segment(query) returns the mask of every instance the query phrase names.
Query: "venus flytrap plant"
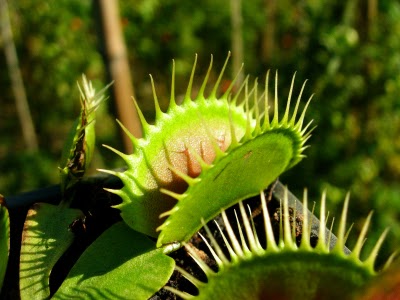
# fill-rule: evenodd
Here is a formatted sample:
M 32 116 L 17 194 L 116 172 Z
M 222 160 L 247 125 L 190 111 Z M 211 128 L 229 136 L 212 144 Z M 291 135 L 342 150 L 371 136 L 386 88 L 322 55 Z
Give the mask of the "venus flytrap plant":
M 240 201 L 258 194 L 282 173 L 292 167 L 302 159 L 306 141 L 310 136 L 309 123 L 304 125 L 305 113 L 311 98 L 307 102 L 302 112 L 298 114 L 304 83 L 293 108 L 291 104 L 294 82 L 293 78 L 283 116 L 278 113 L 278 80 L 276 74 L 274 92 L 274 111 L 270 120 L 269 107 L 269 72 L 266 77 L 264 93 L 258 98 L 258 82 L 251 88 L 247 78 L 234 96 L 232 90 L 235 80 L 221 97 L 217 96 L 218 88 L 228 61 L 228 57 L 209 96 L 204 96 L 212 66 L 212 61 L 196 98 L 191 98 L 193 82 L 197 59 L 194 64 L 185 97 L 181 105 L 175 102 L 174 69 L 172 79 L 170 104 L 166 112 L 161 111 L 155 90 L 153 78 L 151 76 L 156 114 L 154 125 L 149 125 L 138 107 L 144 135 L 141 139 L 135 138 L 126 130 L 134 145 L 134 154 L 127 155 L 107 146 L 124 159 L 129 169 L 123 172 L 100 170 L 118 176 L 125 186 L 119 190 L 108 190 L 122 197 L 122 203 L 116 206 L 121 212 L 122 218 L 131 228 L 157 238 L 157 247 L 186 243 L 204 224 L 217 216 L 221 211 L 239 203 L 242 220 L 247 237 L 240 231 L 241 243 L 236 237 L 225 214 L 222 215 L 232 246 L 225 237 L 223 246 L 211 239 L 213 246 L 209 248 L 219 267 L 219 273 L 213 272 L 192 250 L 188 249 L 208 277 L 208 283 L 204 284 L 179 267 L 176 268 L 199 288 L 199 299 L 263 299 L 268 296 L 289 299 L 308 299 L 350 297 L 367 283 L 375 273 L 374 268 L 375 257 L 386 233 L 382 236 L 366 261 L 360 261 L 360 254 L 369 222 L 369 216 L 352 253 L 347 256 L 343 250 L 346 238 L 345 227 L 348 203 L 346 199 L 340 224 L 336 246 L 331 250 L 325 237 L 325 204 L 323 196 L 319 240 L 315 248 L 311 247 L 307 216 L 304 220 L 301 245 L 297 246 L 291 233 L 287 200 L 285 196 L 283 207 L 283 226 L 279 242 L 275 242 L 268 215 L 265 198 L 262 198 L 267 244 L 263 249 Z M 338 291 L 330 285 L 333 280 L 346 287 Z M 183 298 L 191 298 L 188 294 L 166 287 Z M 224 256 L 222 246 L 228 248 L 230 259 Z M 259 102 L 263 103 L 261 112 Z
M 270 120 L 269 107 L 269 72 L 266 77 L 264 93 L 258 98 L 258 82 L 251 88 L 247 78 L 235 95 L 231 93 L 235 79 L 222 97 L 216 96 L 228 59 L 208 97 L 204 93 L 212 67 L 212 61 L 196 99 L 191 98 L 193 81 L 196 65 L 195 60 L 185 97 L 181 105 L 175 103 L 173 70 L 170 103 L 167 112 L 161 111 L 151 77 L 156 113 L 154 125 L 148 124 L 137 106 L 145 135 L 139 140 L 126 131 L 135 147 L 134 154 L 127 155 L 107 146 L 124 159 L 128 166 L 125 172 L 103 171 L 118 176 L 125 185 L 121 190 L 108 190 L 122 197 L 122 204 L 115 206 L 120 209 L 123 220 L 133 229 L 157 238 L 157 247 L 186 243 L 198 230 L 224 210 L 239 202 L 241 221 L 238 225 L 240 239 L 233 231 L 226 214 L 221 213 L 229 240 L 221 230 L 223 244 L 217 243 L 206 226 L 211 245 L 204 239 L 219 268 L 218 272 L 213 272 L 191 247 L 185 246 L 207 276 L 207 283 L 203 283 L 180 267 L 175 267 L 198 288 L 198 299 L 351 299 L 361 289 L 367 285 L 376 273 L 374 269 L 375 259 L 387 232 L 383 233 L 367 259 L 362 262 L 360 255 L 371 217 L 369 214 L 351 255 L 344 251 L 347 234 L 345 229 L 349 197 L 346 198 L 339 226 L 336 246 L 331 250 L 325 235 L 325 199 L 323 195 L 320 215 L 321 223 L 318 242 L 314 249 L 311 245 L 307 206 L 307 197 L 304 198 L 304 206 L 301 244 L 297 245 L 290 225 L 287 193 L 283 200 L 282 223 L 279 241 L 275 240 L 264 194 L 261 195 L 265 227 L 266 245 L 262 245 L 241 201 L 259 193 L 275 180 L 280 174 L 292 167 L 302 159 L 306 141 L 310 136 L 309 123 L 304 125 L 305 113 L 311 98 L 306 103 L 302 112 L 298 114 L 304 83 L 293 108 L 291 103 L 294 81 L 293 77 L 283 117 L 278 112 L 278 79 L 276 74 L 274 92 L 274 111 Z M 164 288 L 188 300 L 194 296 L 173 288 Z M 225 255 L 222 248 L 226 248 L 230 256 Z M 258 103 L 263 103 L 261 112 Z
M 273 91 L 273 101 L 270 101 L 269 71 L 262 89 L 256 80 L 252 86 L 247 77 L 236 93 L 232 92 L 236 78 L 222 96 L 218 95 L 219 86 L 228 62 L 228 57 L 210 93 L 205 96 L 212 68 L 212 60 L 195 100 L 191 97 L 197 58 L 194 63 L 187 90 L 182 103 L 178 105 L 175 99 L 175 72 L 173 66 L 170 103 L 166 112 L 161 110 L 151 76 L 155 107 L 155 121 L 153 125 L 148 124 L 138 106 L 144 134 L 143 138 L 135 138 L 126 130 L 134 145 L 134 154 L 128 155 L 106 146 L 123 158 L 127 165 L 127 171 L 100 170 L 117 176 L 124 184 L 122 189 L 106 189 L 122 198 L 122 203 L 114 206 L 120 210 L 123 222 L 117 222 L 101 234 L 79 257 L 55 294 L 50 296 L 49 278 L 54 266 L 76 237 L 70 229 L 75 220 L 83 217 L 81 210 L 68 208 L 72 201 L 76 202 L 75 190 L 90 162 L 94 145 L 94 114 L 103 97 L 106 87 L 99 93 L 95 92 L 90 82 L 83 78 L 83 88 L 79 87 L 81 94 L 82 111 L 68 139 L 60 168 L 62 194 L 63 198 L 58 206 L 40 203 L 29 210 L 24 229 L 21 252 L 20 275 L 21 299 L 118 299 L 147 299 L 156 293 L 169 292 L 186 299 L 333 299 L 362 299 L 364 287 L 368 287 L 377 274 L 374 267 L 376 257 L 387 232 L 384 232 L 366 260 L 361 260 L 360 255 L 371 218 L 371 213 L 367 218 L 352 252 L 345 251 L 346 231 L 346 220 L 349 198 L 345 199 L 342 216 L 339 222 L 336 244 L 333 248 L 326 234 L 325 194 L 322 198 L 317 245 L 311 243 L 311 227 L 305 193 L 303 212 L 296 212 L 296 205 L 288 205 L 288 190 L 281 198 L 281 207 L 275 215 L 267 208 L 274 200 L 267 201 L 263 192 L 278 176 L 298 163 L 302 159 L 311 130 L 310 123 L 305 123 L 305 115 L 311 96 L 303 106 L 301 102 L 305 84 L 300 89 L 296 101 L 292 101 L 295 77 L 292 81 L 283 114 L 278 111 L 278 77 L 276 73 Z M 199 280 L 172 259 L 182 244 L 208 278 L 206 282 Z M 6 248 L 8 224 L 7 212 L 0 204 L 0 284 L 5 269 L 2 263 L 7 257 Z M 207 234 L 203 239 L 218 270 L 212 270 L 189 241 L 203 227 Z M 166 285 L 174 269 L 194 284 L 199 293 L 193 294 Z M 261 224 L 242 201 L 261 194 Z M 221 239 L 215 238 L 206 224 L 220 214 L 223 221 L 217 226 Z M 226 211 L 235 204 L 239 210 L 234 218 L 229 217 Z M 279 231 L 273 226 L 271 217 L 279 219 Z M 367 294 L 373 295 L 382 290 L 379 285 Z M 275 110 L 270 113 L 271 102 Z M 301 242 L 296 241 L 300 232 Z

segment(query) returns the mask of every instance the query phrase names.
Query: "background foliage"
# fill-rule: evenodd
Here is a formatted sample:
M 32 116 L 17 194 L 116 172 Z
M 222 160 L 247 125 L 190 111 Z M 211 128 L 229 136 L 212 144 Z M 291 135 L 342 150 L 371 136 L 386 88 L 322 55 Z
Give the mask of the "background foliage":
M 350 220 L 354 220 L 357 228 L 359 220 L 371 209 L 375 210 L 373 233 L 377 235 L 387 226 L 393 228 L 385 250 L 394 248 L 400 241 L 400 101 L 400 6 L 397 0 L 374 1 L 320 1 L 314 0 L 292 1 L 242 0 L 243 36 L 245 71 L 255 77 L 262 77 L 267 69 L 279 69 L 280 88 L 288 87 L 293 73 L 297 71 L 297 88 L 304 79 L 309 78 L 306 94 L 316 93 L 315 98 L 308 115 L 318 125 L 309 143 L 313 146 L 306 151 L 308 157 L 281 179 L 300 197 L 303 187 L 308 187 L 311 198 L 317 200 L 322 190 L 327 189 L 329 205 L 334 213 L 340 206 L 348 189 L 352 196 Z M 13 32 L 29 102 L 40 144 L 39 153 L 29 153 L 25 149 L 16 117 L 15 106 L 4 57 L 0 56 L 1 107 L 0 112 L 0 193 L 7 195 L 58 183 L 58 163 L 64 139 L 79 109 L 77 81 L 84 72 L 99 88 L 107 82 L 98 35 L 98 20 L 91 0 L 34 1 L 20 0 L 9 3 Z M 158 96 L 164 108 L 168 102 L 169 94 L 171 59 L 176 59 L 178 92 L 183 94 L 195 52 L 199 54 L 199 77 L 207 68 L 210 54 L 214 54 L 216 65 L 220 66 L 231 46 L 230 2 L 226 0 L 196 2 L 172 0 L 120 1 L 121 16 L 134 80 L 136 97 L 148 118 L 152 118 L 153 106 L 148 72 L 153 74 L 158 88 Z M 93 169 L 100 167 L 113 168 L 123 164 L 100 146 L 103 142 L 121 149 L 122 145 L 114 119 L 112 98 L 100 111 L 97 124 L 98 140 Z

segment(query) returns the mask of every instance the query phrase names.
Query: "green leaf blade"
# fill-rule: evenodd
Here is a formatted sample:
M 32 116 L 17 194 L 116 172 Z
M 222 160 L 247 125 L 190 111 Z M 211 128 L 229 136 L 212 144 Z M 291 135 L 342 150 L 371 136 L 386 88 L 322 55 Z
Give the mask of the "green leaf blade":
M 69 226 L 75 220 L 83 215 L 81 210 L 65 208 L 45 203 L 39 203 L 29 210 L 24 226 L 22 241 L 20 263 L 20 289 L 21 299 L 46 299 L 50 296 L 49 279 L 51 271 L 58 260 L 73 242 L 74 238 L 74 234 L 69 230 Z
M 163 249 L 156 249 L 154 243 L 143 235 L 130 229 L 125 223 L 119 222 L 111 227 L 92 244 L 82 255 L 70 272 L 67 278 L 53 297 L 55 299 L 147 299 L 160 289 L 167 282 L 173 271 L 174 265 L 173 259 L 163 254 Z
M 3 206 L 0 201 L 0 292 L 2 286 L 7 267 L 9 251 L 10 226 L 9 219 L 8 211 L 5 206 Z

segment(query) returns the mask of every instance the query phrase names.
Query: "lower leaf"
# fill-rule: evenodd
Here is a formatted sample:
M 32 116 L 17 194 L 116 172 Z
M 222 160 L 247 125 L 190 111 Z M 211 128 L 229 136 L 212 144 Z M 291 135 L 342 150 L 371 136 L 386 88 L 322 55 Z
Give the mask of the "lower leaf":
M 72 209 L 45 203 L 37 203 L 28 212 L 23 231 L 20 262 L 20 287 L 21 299 L 46 299 L 50 297 L 49 280 L 51 271 L 58 260 L 73 242 L 74 235 L 69 229 L 69 225 L 76 219 L 83 215 L 81 211 L 77 209 Z
M 70 272 L 67 278 L 55 295 L 53 299 L 147 299 L 164 286 L 170 277 L 174 269 L 174 260 L 163 253 L 163 249 L 156 249 L 155 244 L 145 236 L 129 228 L 126 224 L 119 222 L 112 226 L 99 237 L 82 255 Z

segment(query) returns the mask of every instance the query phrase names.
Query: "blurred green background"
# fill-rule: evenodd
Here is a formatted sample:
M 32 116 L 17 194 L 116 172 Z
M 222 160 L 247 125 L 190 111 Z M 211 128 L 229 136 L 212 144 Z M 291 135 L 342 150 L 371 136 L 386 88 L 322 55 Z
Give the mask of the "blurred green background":
M 307 186 L 311 200 L 318 201 L 322 191 L 326 188 L 330 210 L 337 215 L 347 191 L 351 192 L 351 210 L 349 219 L 355 222 L 355 232 L 359 231 L 360 223 L 372 208 L 375 212 L 370 238 L 374 241 L 385 227 L 390 226 L 391 230 L 384 252 L 395 249 L 400 243 L 400 88 L 400 3 L 396 0 L 343 1 L 323 0 L 253 0 L 241 2 L 243 60 L 246 73 L 262 78 L 267 70 L 279 70 L 280 98 L 286 97 L 292 75 L 297 70 L 296 93 L 300 89 L 302 81 L 309 78 L 304 96 L 316 93 L 307 117 L 318 125 L 308 143 L 312 146 L 305 151 L 307 158 L 280 179 L 301 198 L 303 188 Z M 18 121 L 14 97 L 4 55 L 0 55 L 0 85 L 1 89 L 0 118 L 0 193 L 10 195 L 58 183 L 58 163 L 65 137 L 80 109 L 78 89 L 76 83 L 84 72 L 98 89 L 108 83 L 99 33 L 98 14 L 92 1 L 84 0 L 34 1 L 33 0 L 9 1 L 10 19 L 23 79 L 39 144 L 39 151 L 27 151 Z M 127 0 L 119 1 L 121 22 L 128 52 L 136 98 L 149 121 L 153 118 L 153 103 L 148 73 L 154 76 L 161 105 L 165 108 L 168 102 L 172 58 L 176 61 L 177 93 L 184 93 L 195 53 L 199 55 L 198 71 L 199 79 L 204 74 L 212 53 L 218 70 L 232 46 L 231 5 L 232 1 Z M 122 161 L 100 144 L 107 144 L 123 150 L 112 97 L 98 112 L 97 131 L 97 147 L 93 164 L 93 172 L 98 168 L 113 168 L 123 166 Z M 0 37 L 0 48 L 4 48 L 4 42 Z

